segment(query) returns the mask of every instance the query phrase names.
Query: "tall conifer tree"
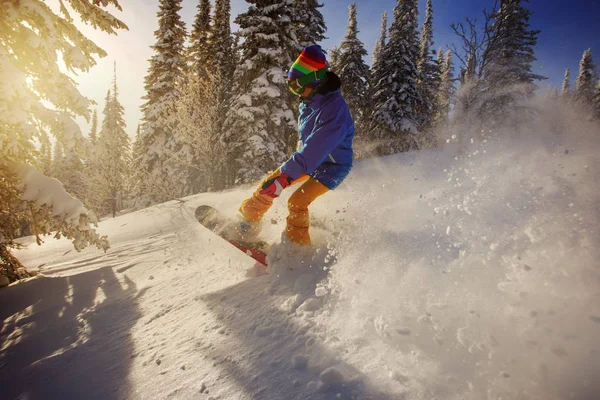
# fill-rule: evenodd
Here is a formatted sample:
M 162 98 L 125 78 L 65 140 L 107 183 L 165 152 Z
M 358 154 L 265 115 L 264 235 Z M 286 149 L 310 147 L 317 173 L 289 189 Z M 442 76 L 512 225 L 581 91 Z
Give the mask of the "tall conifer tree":
M 186 37 L 185 25 L 179 14 L 182 0 L 159 0 L 159 27 L 155 34 L 157 41 L 152 47 L 155 53 L 151 59 L 148 74 L 145 79 L 146 103 L 142 106 L 143 118 L 142 132 L 138 146 L 140 147 L 139 158 L 135 160 L 137 167 L 134 192 L 138 205 L 145 205 L 168 200 L 181 195 L 181 191 L 174 182 L 180 178 L 175 158 L 180 146 L 173 137 L 173 131 L 177 129 L 175 120 L 171 118 L 184 81 L 186 65 L 184 44 Z
M 96 182 L 100 204 L 104 210 L 110 211 L 114 217 L 121 207 L 127 184 L 127 180 L 130 163 L 130 140 L 126 130 L 126 124 L 124 118 L 124 109 L 118 100 L 118 93 L 115 64 L 115 72 L 112 91 L 107 94 L 107 101 L 104 112 L 104 117 L 97 145 L 97 165 Z
M 593 107 L 594 115 L 597 120 L 600 120 L 600 79 L 597 84 L 593 101 Z
M 373 100 L 377 89 L 377 84 L 382 78 L 383 72 L 382 68 L 383 64 L 384 49 L 387 44 L 388 18 L 387 10 L 383 12 L 381 22 L 381 31 L 380 36 L 374 47 L 372 58 L 372 62 L 370 70 L 368 86 L 369 90 L 369 106 L 367 111 L 367 115 L 369 126 L 373 125 L 372 118 L 374 114 L 374 104 Z M 373 129 L 368 129 L 367 131 L 370 139 L 375 138 L 374 131 Z
M 52 164 L 51 173 L 52 177 L 57 178 L 55 179 L 61 180 L 63 173 L 65 169 L 65 160 L 64 149 L 61 143 L 57 141 L 54 146 L 54 150 L 52 160 Z
M 211 53 L 210 62 L 211 69 L 209 79 L 210 83 L 218 89 L 209 91 L 216 97 L 213 100 L 216 105 L 218 118 L 214 122 L 213 130 L 216 137 L 222 130 L 227 111 L 228 105 L 233 94 L 231 81 L 232 82 L 236 64 L 234 41 L 231 33 L 230 18 L 231 9 L 230 0 L 217 0 L 215 9 L 214 22 L 211 28 L 210 53 Z
M 536 88 L 535 81 L 547 79 L 532 72 L 532 65 L 536 60 L 534 49 L 540 31 L 530 29 L 529 19 L 533 13 L 521 4 L 529 0 L 501 0 L 500 8 L 494 15 L 494 21 L 490 31 L 492 36 L 487 54 L 487 62 L 483 69 L 483 78 L 479 93 L 484 93 L 487 98 L 481 110 L 483 116 L 488 115 L 500 121 L 505 114 L 505 107 L 512 105 L 516 101 L 532 96 Z
M 229 83 L 235 68 L 233 52 L 234 54 L 233 41 L 231 30 L 230 21 L 231 7 L 230 0 L 216 0 L 214 17 L 210 32 L 210 43 L 209 47 L 210 57 L 209 57 L 212 75 L 217 74 L 223 76 Z
M 387 31 L 388 15 L 386 10 L 382 15 L 381 24 L 381 30 L 380 37 L 376 43 L 374 47 L 372 58 L 372 70 L 377 69 L 381 59 L 383 51 L 386 45 L 387 39 Z
M 318 9 L 324 6 L 316 0 L 294 0 L 294 24 L 296 27 L 296 33 L 299 45 L 303 48 L 320 42 L 325 39 L 324 34 L 327 30 L 322 13 Z
M 454 69 L 452 61 L 452 54 L 451 50 L 447 50 L 444 56 L 439 56 L 441 61 L 440 66 L 441 70 L 440 79 L 435 104 L 436 104 L 435 108 L 436 114 L 434 114 L 434 121 L 437 123 L 442 123 L 447 120 L 455 90 L 454 80 Z
M 93 112 L 92 119 L 92 123 L 90 132 L 89 137 L 89 139 L 92 144 L 92 145 L 96 145 L 97 139 L 98 125 L 97 110 L 95 107 Z
M 188 49 L 188 57 L 192 67 L 192 73 L 205 78 L 207 65 L 210 57 L 209 42 L 210 27 L 211 17 L 210 18 L 211 7 L 210 0 L 199 0 L 197 7 L 197 11 L 190 35 L 190 45 Z
M 373 128 L 379 138 L 384 139 L 386 143 L 380 148 L 380 153 L 387 154 L 420 147 L 420 143 L 418 135 L 419 127 L 417 111 L 423 108 L 423 101 L 417 89 L 417 62 L 419 50 L 419 44 L 417 28 L 418 0 L 398 0 L 394 10 L 394 20 L 389 31 L 389 41 L 383 50 L 380 72 L 376 75 L 373 83 L 375 91 L 373 101 L 375 107 L 372 118 Z
M 41 141 L 40 152 L 40 168 L 41 172 L 45 175 L 51 175 L 52 159 L 52 149 L 51 144 L 47 137 L 43 137 Z
M 287 71 L 298 54 L 300 48 L 292 29 L 292 8 L 288 0 L 249 0 L 250 6 L 247 12 L 238 15 L 235 22 L 241 27 L 241 35 L 244 39 L 241 45 L 242 59 L 235 72 L 236 95 L 227 115 L 225 135 L 222 139 L 229 149 L 228 164 L 231 168 L 229 175 L 230 182 L 250 182 L 262 176 L 268 171 L 278 167 L 285 160 L 287 144 L 298 136 L 295 130 L 295 119 L 286 82 Z
M 564 80 L 563 81 L 561 91 L 561 96 L 565 97 L 569 97 L 570 95 L 570 70 L 568 67 L 565 72 Z
M 581 105 L 588 107 L 592 104 L 595 88 L 595 79 L 596 67 L 593 62 L 591 49 L 587 49 L 583 54 L 580 63 L 579 73 L 576 84 L 575 94 L 574 96 L 576 101 Z
M 333 46 L 329 51 L 328 58 L 329 69 L 334 72 L 339 72 L 340 66 L 341 49 L 337 46 Z
M 420 111 L 421 125 L 426 127 L 431 122 L 435 100 L 437 93 L 436 89 L 439 84 L 439 70 L 431 54 L 431 50 L 433 43 L 433 9 L 431 0 L 427 0 L 426 7 L 426 11 L 424 23 L 421 30 L 421 35 L 419 47 L 419 55 L 417 63 L 418 75 L 418 90 L 424 102 L 424 109 Z
M 349 7 L 349 23 L 346 35 L 340 46 L 340 53 L 338 73 L 342 83 L 342 91 L 345 99 L 348 105 L 356 127 L 358 137 L 362 133 L 362 129 L 367 99 L 367 83 L 369 76 L 369 67 L 364 63 L 364 58 L 367 54 L 363 44 L 358 38 L 357 14 L 356 3 L 352 3 Z

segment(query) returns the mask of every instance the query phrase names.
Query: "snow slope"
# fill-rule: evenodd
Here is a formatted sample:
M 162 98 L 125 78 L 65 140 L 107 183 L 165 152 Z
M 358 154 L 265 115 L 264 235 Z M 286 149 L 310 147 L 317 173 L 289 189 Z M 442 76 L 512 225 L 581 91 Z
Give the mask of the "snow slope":
M 30 269 L 39 267 L 44 276 L 0 290 L 0 389 L 3 399 L 376 399 L 566 399 L 589 400 L 600 398 L 600 300 L 599 225 L 600 132 L 598 127 L 553 108 L 533 121 L 530 129 L 505 133 L 502 140 L 488 140 L 460 148 L 452 141 L 443 149 L 404 154 L 359 163 L 342 187 L 318 200 L 312 207 L 314 248 L 300 253 L 283 244 L 272 247 L 270 274 L 248 278 L 258 272 L 252 260 L 200 226 L 193 217 L 195 206 L 208 203 L 231 215 L 252 189 L 248 186 L 221 193 L 208 193 L 160 205 L 101 222 L 98 233 L 109 235 L 112 247 L 106 254 L 94 249 L 76 253 L 69 242 L 52 240 L 16 253 Z M 286 194 L 268 214 L 263 237 L 276 243 L 284 224 Z

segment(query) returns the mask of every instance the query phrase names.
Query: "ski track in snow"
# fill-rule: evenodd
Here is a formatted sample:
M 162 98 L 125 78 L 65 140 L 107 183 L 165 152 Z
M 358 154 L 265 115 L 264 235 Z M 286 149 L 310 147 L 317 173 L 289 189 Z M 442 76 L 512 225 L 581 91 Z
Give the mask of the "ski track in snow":
M 453 146 L 360 162 L 344 185 L 312 206 L 314 247 L 304 252 L 282 243 L 271 247 L 268 275 L 252 260 L 198 224 L 193 213 L 197 205 L 210 204 L 233 216 L 240 201 L 251 192 L 251 187 L 194 196 L 103 221 L 98 230 L 109 235 L 112 247 L 106 254 L 89 248 L 77 254 L 68 242 L 49 239 L 46 244 L 15 252 L 29 268 L 41 267 L 42 276 L 0 290 L 0 383 L 2 398 L 53 399 L 78 398 L 103 399 L 402 399 L 406 400 L 495 399 L 590 400 L 600 398 L 597 377 L 600 370 L 600 275 L 598 262 L 600 150 L 597 131 L 577 122 L 577 140 L 568 141 L 553 129 L 554 121 L 548 120 L 542 134 L 531 134 L 509 142 L 478 143 L 461 155 Z M 275 244 L 285 223 L 287 192 L 267 216 L 263 237 Z

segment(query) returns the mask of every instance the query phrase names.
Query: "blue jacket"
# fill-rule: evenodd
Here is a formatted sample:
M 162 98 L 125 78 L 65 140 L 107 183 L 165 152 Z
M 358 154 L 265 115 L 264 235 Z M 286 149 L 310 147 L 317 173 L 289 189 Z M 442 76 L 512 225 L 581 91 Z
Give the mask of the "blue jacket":
M 307 174 L 330 189 L 334 189 L 345 179 L 352 167 L 353 154 L 352 143 L 354 135 L 354 125 L 347 105 L 341 94 L 341 89 L 324 94 L 317 94 L 308 102 L 302 102 L 299 108 L 298 129 L 301 146 L 281 167 L 281 171 L 293 179 L 297 179 L 301 174 Z

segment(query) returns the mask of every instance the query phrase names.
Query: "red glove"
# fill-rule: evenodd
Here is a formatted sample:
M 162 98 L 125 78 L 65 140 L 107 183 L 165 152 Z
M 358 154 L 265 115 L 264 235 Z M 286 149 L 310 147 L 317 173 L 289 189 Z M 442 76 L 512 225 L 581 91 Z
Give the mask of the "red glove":
M 262 189 L 259 193 L 274 198 L 278 198 L 285 187 L 289 186 L 293 179 L 288 176 L 284 173 L 281 174 L 273 178 L 268 180 L 263 184 Z

